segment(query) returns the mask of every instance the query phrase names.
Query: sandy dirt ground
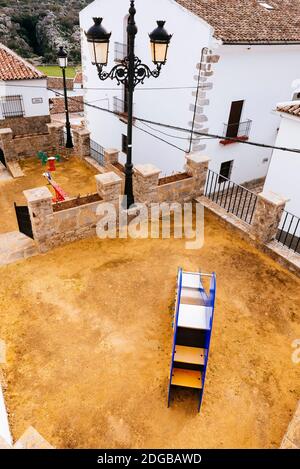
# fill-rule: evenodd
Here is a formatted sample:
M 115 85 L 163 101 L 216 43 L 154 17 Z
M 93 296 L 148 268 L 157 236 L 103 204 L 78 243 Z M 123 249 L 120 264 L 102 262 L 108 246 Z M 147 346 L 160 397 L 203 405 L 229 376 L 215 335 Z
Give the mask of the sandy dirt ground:
M 210 215 L 206 218 L 205 247 L 199 251 L 186 251 L 183 240 L 86 240 L 56 249 L 50 253 L 1 268 L 0 321 L 0 337 L 7 343 L 7 363 L 4 369 L 7 385 L 5 393 L 14 440 L 32 425 L 56 448 L 152 448 L 225 448 L 271 448 L 279 446 L 300 396 L 300 366 L 291 361 L 293 339 L 300 338 L 300 280 L 223 227 Z M 175 394 L 171 408 L 167 408 L 167 392 L 172 336 L 172 311 L 178 265 L 188 270 L 217 271 L 217 302 L 211 352 L 202 412 L 197 414 L 197 394 L 180 390 Z
M 26 201 L 23 195 L 24 190 L 36 187 L 47 186 L 54 195 L 53 189 L 49 186 L 47 181 L 43 176 L 43 172 L 47 171 L 47 166 L 42 166 L 40 161 L 35 157 L 25 159 L 19 163 L 24 173 L 24 177 L 4 181 L 0 181 L 0 210 L 1 216 L 0 229 L 0 233 L 3 233 L 17 230 L 17 222 L 14 210 L 14 201 L 19 205 L 25 205 Z M 96 185 L 94 176 L 98 172 L 78 158 L 73 158 L 67 161 L 63 160 L 55 165 L 57 170 L 53 173 L 54 180 L 71 196 L 84 195 L 96 192 Z

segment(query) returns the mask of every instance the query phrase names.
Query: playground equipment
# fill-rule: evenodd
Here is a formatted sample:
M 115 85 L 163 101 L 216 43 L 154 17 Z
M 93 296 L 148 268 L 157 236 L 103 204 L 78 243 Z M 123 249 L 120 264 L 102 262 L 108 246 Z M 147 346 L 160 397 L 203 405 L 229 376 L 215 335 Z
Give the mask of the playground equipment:
M 174 330 L 172 355 L 168 395 L 168 408 L 170 404 L 171 394 L 174 388 L 179 387 L 193 388 L 199 390 L 199 400 L 198 411 L 200 411 L 203 398 L 204 389 L 210 346 L 214 314 L 216 287 L 216 278 L 215 273 L 211 274 L 207 274 L 199 272 L 185 272 L 179 268 L 177 280 L 177 293 L 173 328 Z M 203 285 L 202 281 L 204 277 L 210 278 L 210 286 L 208 294 Z
M 60 162 L 60 155 L 58 155 L 58 154 L 52 157 L 48 157 L 48 156 L 45 152 L 41 152 L 41 151 L 37 153 L 38 158 L 41 162 L 44 167 L 47 163 L 47 162 L 49 163 L 48 170 L 52 172 L 56 170 L 55 164 L 56 160 L 58 162 Z
M 43 173 L 43 175 L 47 180 L 48 182 L 53 188 L 55 192 L 55 197 L 52 199 L 54 203 L 63 201 L 70 197 L 68 195 L 55 181 L 54 181 L 50 172 L 47 172 Z

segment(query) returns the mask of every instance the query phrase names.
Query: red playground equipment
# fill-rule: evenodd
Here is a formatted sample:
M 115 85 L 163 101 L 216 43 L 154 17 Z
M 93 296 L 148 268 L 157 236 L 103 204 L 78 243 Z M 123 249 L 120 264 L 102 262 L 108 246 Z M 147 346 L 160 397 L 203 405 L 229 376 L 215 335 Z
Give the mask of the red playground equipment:
M 69 198 L 68 194 L 54 181 L 50 172 L 46 172 L 42 174 L 48 181 L 48 182 L 53 188 L 55 192 L 55 197 L 52 199 L 54 203 L 64 201 Z

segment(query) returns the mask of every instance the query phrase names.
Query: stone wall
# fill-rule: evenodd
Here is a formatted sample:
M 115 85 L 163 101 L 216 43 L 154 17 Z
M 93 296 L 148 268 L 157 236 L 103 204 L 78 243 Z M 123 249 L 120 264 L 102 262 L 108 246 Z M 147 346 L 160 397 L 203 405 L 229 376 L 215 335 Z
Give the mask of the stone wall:
M 100 218 L 97 214 L 98 206 L 106 202 L 108 202 L 118 205 L 121 192 L 121 179 L 114 173 L 107 173 L 95 176 L 96 180 L 97 192 L 99 195 L 99 201 L 89 203 L 58 211 L 54 211 L 54 207 L 52 201 L 52 195 L 47 187 L 41 187 L 24 191 L 24 195 L 27 200 L 32 226 L 34 238 L 40 252 L 45 252 L 57 246 L 73 241 L 97 235 L 96 234 L 96 226 Z
M 208 120 L 205 109 L 210 103 L 207 93 L 209 91 L 213 88 L 213 84 L 210 78 L 214 75 L 213 65 L 219 62 L 220 56 L 218 55 L 214 55 L 212 50 L 205 48 L 202 51 L 201 62 L 196 65 L 197 73 L 194 77 L 194 80 L 197 84 L 198 90 L 192 92 L 193 100 L 189 108 L 194 114 L 194 122 L 189 122 L 188 124 L 190 128 L 194 128 L 194 130 L 199 132 L 208 133 Z M 205 151 L 206 145 L 202 143 L 200 137 L 195 136 L 192 147 L 193 151 Z
M 268 243 L 274 240 L 276 236 L 286 203 L 288 200 L 277 194 L 270 192 L 263 192 L 258 195 L 255 210 L 251 227 L 250 235 L 263 244 Z
M 44 116 L 28 117 L 19 117 L 0 119 L 0 129 L 9 128 L 12 130 L 14 136 L 25 135 L 38 134 L 42 134 L 47 132 L 47 125 L 51 119 L 49 114 Z
M 6 162 L 18 161 L 20 159 L 26 157 L 35 156 L 38 151 L 46 151 L 50 156 L 58 152 L 61 146 L 63 131 L 63 124 L 51 123 L 46 125 L 47 133 L 22 136 L 13 136 L 13 132 L 12 129 L 0 129 L 0 147 L 2 148 Z
M 168 182 L 168 178 L 165 178 L 161 185 L 159 177 L 161 170 L 152 165 L 139 165 L 134 168 L 134 191 L 136 201 L 149 203 L 154 202 L 177 202 L 182 203 L 191 201 L 196 197 L 203 195 L 209 162 L 210 159 L 198 153 L 191 153 L 186 155 L 186 174 L 173 175 L 170 179 L 176 179 L 172 182 Z

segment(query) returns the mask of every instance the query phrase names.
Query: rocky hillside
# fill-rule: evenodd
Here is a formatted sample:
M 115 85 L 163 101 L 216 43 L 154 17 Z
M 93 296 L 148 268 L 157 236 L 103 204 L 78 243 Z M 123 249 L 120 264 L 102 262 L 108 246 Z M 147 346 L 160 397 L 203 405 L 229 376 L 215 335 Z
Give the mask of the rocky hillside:
M 24 57 L 34 59 L 35 62 L 56 63 L 56 53 L 58 45 L 62 44 L 69 50 L 70 58 L 74 63 L 80 62 L 80 42 L 79 19 L 79 11 L 94 0 L 0 0 L 0 41 Z

